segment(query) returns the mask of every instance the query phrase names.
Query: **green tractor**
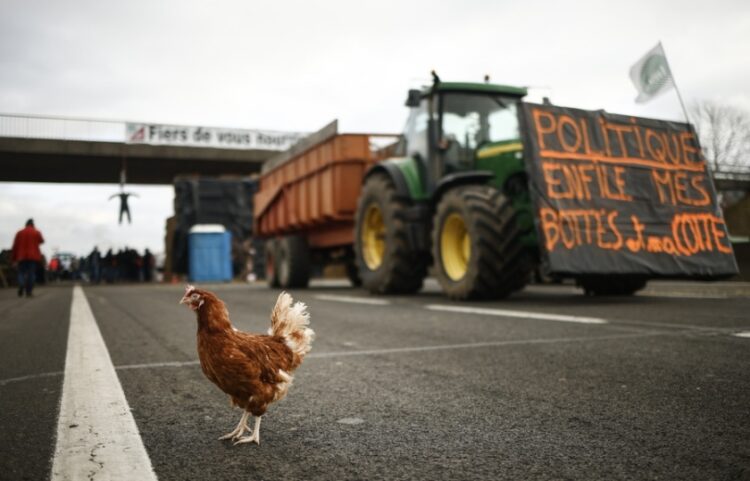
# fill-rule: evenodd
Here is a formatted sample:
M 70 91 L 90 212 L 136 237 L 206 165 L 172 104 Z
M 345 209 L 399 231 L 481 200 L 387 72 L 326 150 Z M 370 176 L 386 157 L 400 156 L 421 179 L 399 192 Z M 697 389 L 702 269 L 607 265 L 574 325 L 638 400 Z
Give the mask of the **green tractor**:
M 527 285 L 539 261 L 538 243 L 524 163 L 517 111 L 518 104 L 527 93 L 527 89 L 486 83 L 444 83 L 434 74 L 434 85 L 422 90 L 410 90 L 406 104 L 411 110 L 404 134 L 397 147 L 397 156 L 374 165 L 365 176 L 356 214 L 354 251 L 360 280 L 365 287 L 375 293 L 412 293 L 420 289 L 430 267 L 445 293 L 453 299 L 484 299 L 505 297 Z

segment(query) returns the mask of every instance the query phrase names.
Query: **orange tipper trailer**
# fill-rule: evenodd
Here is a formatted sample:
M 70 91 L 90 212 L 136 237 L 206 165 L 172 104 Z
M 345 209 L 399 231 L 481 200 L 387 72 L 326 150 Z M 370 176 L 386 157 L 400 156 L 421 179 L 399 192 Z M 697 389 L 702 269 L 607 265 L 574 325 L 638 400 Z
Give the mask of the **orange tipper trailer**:
M 268 160 L 262 167 L 258 190 L 254 199 L 254 234 L 265 239 L 266 276 L 270 286 L 299 287 L 308 284 L 311 263 L 345 262 L 351 281 L 358 284 L 353 258 L 354 222 L 363 176 L 371 165 L 390 156 L 393 145 L 379 148 L 384 142 L 397 140 L 398 136 L 387 134 L 339 134 L 336 120 L 321 130 L 307 137 L 288 150 Z

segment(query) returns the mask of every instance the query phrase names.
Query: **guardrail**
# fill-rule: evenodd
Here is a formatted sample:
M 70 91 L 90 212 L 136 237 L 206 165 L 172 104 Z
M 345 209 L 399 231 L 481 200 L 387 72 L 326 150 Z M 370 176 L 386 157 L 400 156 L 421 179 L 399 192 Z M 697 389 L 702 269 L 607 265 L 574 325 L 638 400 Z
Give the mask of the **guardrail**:
M 717 171 L 713 173 L 713 179 L 717 189 L 726 191 L 735 190 L 745 191 L 750 190 L 750 169 L 746 166 L 736 166 L 737 170 L 731 171 L 723 170 Z
M 285 150 L 306 134 L 297 132 L 201 126 L 172 125 L 138 122 L 74 118 L 0 113 L 0 137 L 15 138 L 144 144 L 157 145 L 168 145 L 180 147 L 215 148 L 242 150 Z
M 9 114 L 0 114 L 0 137 L 10 137 L 44 139 L 61 140 L 72 140 L 110 142 L 125 142 L 126 136 L 126 121 L 119 121 L 84 119 L 80 119 L 61 117 Z

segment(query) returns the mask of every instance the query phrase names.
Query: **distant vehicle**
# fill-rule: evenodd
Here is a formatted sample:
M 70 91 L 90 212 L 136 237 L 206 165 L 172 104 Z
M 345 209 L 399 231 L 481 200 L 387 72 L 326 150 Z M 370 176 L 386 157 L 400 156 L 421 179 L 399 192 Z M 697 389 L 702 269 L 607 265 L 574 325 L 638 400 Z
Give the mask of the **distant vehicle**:
M 74 254 L 67 252 L 58 252 L 53 255 L 48 265 L 53 279 L 69 279 L 73 277 L 73 267 L 75 256 Z

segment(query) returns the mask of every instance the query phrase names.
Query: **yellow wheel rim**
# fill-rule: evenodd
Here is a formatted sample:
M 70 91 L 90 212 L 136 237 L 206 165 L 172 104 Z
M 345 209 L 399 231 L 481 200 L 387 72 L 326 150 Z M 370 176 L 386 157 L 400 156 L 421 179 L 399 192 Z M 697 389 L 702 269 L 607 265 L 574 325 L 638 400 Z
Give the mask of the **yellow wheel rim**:
M 375 204 L 372 204 L 367 207 L 361 232 L 362 253 L 364 258 L 365 263 L 370 270 L 376 270 L 382 265 L 385 248 L 385 224 L 383 220 L 383 216 L 379 206 Z
M 463 278 L 466 274 L 471 253 L 471 247 L 470 238 L 463 218 L 458 213 L 453 213 L 448 216 L 443 223 L 440 237 L 441 257 L 442 265 L 445 272 L 451 280 L 458 281 Z

